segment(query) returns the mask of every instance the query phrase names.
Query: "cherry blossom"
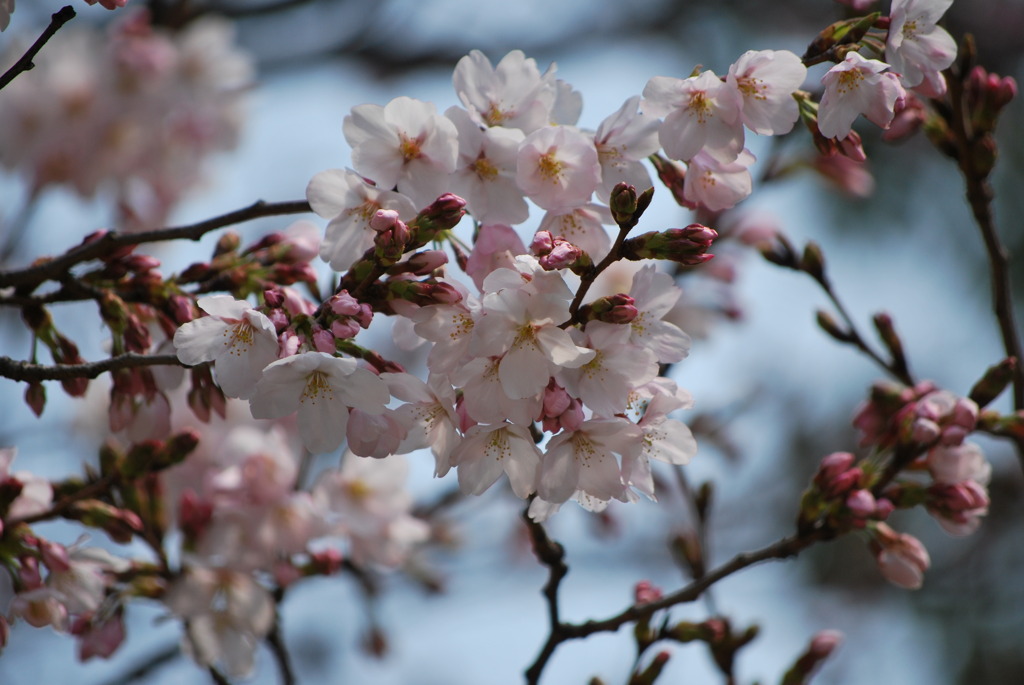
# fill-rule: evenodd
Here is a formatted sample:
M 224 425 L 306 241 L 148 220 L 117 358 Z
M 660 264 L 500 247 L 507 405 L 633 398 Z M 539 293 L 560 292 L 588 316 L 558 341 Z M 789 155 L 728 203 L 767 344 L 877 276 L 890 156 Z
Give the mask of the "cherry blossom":
M 797 103 L 792 95 L 802 84 L 806 77 L 807 70 L 798 56 L 788 51 L 761 50 L 746 52 L 730 67 L 726 82 L 736 88 L 740 96 L 740 118 L 745 126 L 756 133 L 767 135 L 780 135 L 790 132 L 799 115 Z
M 318 255 L 336 271 L 344 271 L 373 246 L 377 231 L 370 227 L 370 222 L 380 209 L 394 210 L 402 221 L 410 221 L 416 214 L 416 207 L 410 199 L 394 191 L 381 189 L 369 183 L 353 171 L 331 170 L 315 174 L 306 189 L 306 199 L 317 214 L 330 221 Z
M 898 533 L 884 523 L 877 523 L 874 527 L 874 537 L 876 561 L 884 577 L 895 585 L 909 589 L 919 589 L 923 582 L 923 574 L 930 566 L 929 554 L 920 541 L 908 534 Z
M 593 203 L 587 203 L 573 209 L 562 211 L 547 211 L 541 221 L 538 230 L 547 231 L 554 235 L 559 236 L 582 249 L 596 262 L 606 255 L 611 245 L 611 240 L 604 226 L 614 224 L 609 207 Z
M 46 479 L 27 471 L 10 472 L 11 465 L 17 453 L 17 449 L 13 447 L 0 448 L 0 486 L 7 482 L 12 481 L 19 487 L 19 493 L 10 504 L 4 514 L 3 518 L 10 520 L 36 515 L 46 511 L 51 506 L 53 498 L 53 488 Z M 1 525 L 4 519 L 0 519 Z
M 265 370 L 250 400 L 253 418 L 271 419 L 282 418 L 297 411 L 299 433 L 305 446 L 314 454 L 335 450 L 345 438 L 348 420 L 348 408 L 355 407 L 372 414 L 381 414 L 390 396 L 384 383 L 371 372 L 357 367 L 355 360 L 335 357 L 321 352 L 306 352 L 273 362 Z
M 625 412 L 631 390 L 654 379 L 658 372 L 658 363 L 655 354 L 649 349 L 630 343 L 630 327 L 626 325 L 608 325 L 603 327 L 596 327 L 587 337 L 586 347 L 595 351 L 592 359 L 579 367 L 562 369 L 556 377 L 571 395 L 578 398 L 598 416 L 609 417 Z
M 605 201 L 617 183 L 624 182 L 642 191 L 651 186 L 650 176 L 645 166 L 640 162 L 659 149 L 658 136 L 659 120 L 638 111 L 639 95 L 630 98 L 614 113 L 602 121 L 595 134 L 595 142 L 602 171 L 599 189 Z
M 517 182 L 521 190 L 537 205 L 547 210 L 569 210 L 584 204 L 589 200 L 601 179 L 601 166 L 593 140 L 574 128 L 566 126 L 549 126 L 538 130 L 527 136 L 519 148 L 516 173 Z
M 15 0 L 0 0 L 0 31 L 6 30 L 10 22 L 10 15 L 15 11 Z
M 559 328 L 559 324 L 568 318 L 568 302 L 555 297 L 531 294 L 522 290 L 506 289 L 488 295 L 485 299 L 484 314 L 476 324 L 470 350 L 475 356 L 502 356 L 498 369 L 499 378 L 506 394 L 511 398 L 518 399 L 536 396 L 543 390 L 552 374 L 561 368 L 574 368 L 582 365 L 594 357 L 594 351 L 575 345 L 565 330 Z
M 844 61 L 831 68 L 822 79 L 825 89 L 819 106 L 818 125 L 821 134 L 827 138 L 844 138 L 850 133 L 853 122 L 859 114 L 864 114 L 870 121 L 885 129 L 893 119 L 896 103 L 906 97 L 897 75 L 889 70 L 889 65 L 878 60 L 867 60 L 854 51 L 846 56 Z
M 252 308 L 249 304 L 226 295 L 218 295 L 198 299 L 197 305 L 210 315 L 183 324 L 174 334 L 174 343 L 179 361 L 190 366 L 213 360 L 219 386 L 228 396 L 248 399 L 252 394 L 264 368 L 277 359 L 278 345 L 276 330 L 272 322 L 263 314 Z
M 518 148 L 524 137 L 521 131 L 499 127 L 493 127 L 481 130 L 465 111 L 456 107 L 450 107 L 444 115 L 452 120 L 458 130 L 459 152 L 458 165 L 447 186 L 450 190 L 466 200 L 468 212 L 481 224 L 516 224 L 526 220 L 529 214 L 528 206 L 516 183 L 516 164 Z
M 270 593 L 249 574 L 231 570 L 191 565 L 168 591 L 163 600 L 173 614 L 185 619 L 186 634 L 182 642 L 182 649 L 202 666 L 222 666 L 225 672 L 232 677 L 246 677 L 252 672 L 257 644 L 270 632 L 275 616 L 274 603 Z
M 379 187 L 389 189 L 397 186 L 398 191 L 410 197 L 418 208 L 425 207 L 446 191 L 447 177 L 456 169 L 458 152 L 458 132 L 451 120 L 437 114 L 433 104 L 402 96 L 393 100 L 383 107 L 373 104 L 357 105 L 344 120 L 343 129 L 345 137 L 352 149 L 353 166 L 360 175 L 372 179 Z
M 397 412 L 405 417 L 409 425 L 407 436 L 397 451 L 403 453 L 430 446 L 436 462 L 435 475 L 442 478 L 450 468 L 450 455 L 460 441 L 457 430 L 458 418 L 455 412 L 455 390 L 441 375 L 431 375 L 427 384 L 408 373 L 388 373 L 381 376 L 393 396 L 406 402 Z
M 956 42 L 948 32 L 936 24 L 954 0 L 893 0 L 890 12 L 890 25 L 886 40 L 885 56 L 893 71 L 899 74 L 901 81 L 906 88 L 915 88 L 923 95 L 929 97 L 939 97 L 946 92 L 946 82 L 941 72 L 953 63 L 957 51 Z
M 712 211 L 719 211 L 731 208 L 752 193 L 752 180 L 749 168 L 756 161 L 754 155 L 745 149 L 731 162 L 725 163 L 704 151 L 697 153 L 690 161 L 684 181 L 684 194 L 687 200 L 695 205 L 703 206 Z
M 741 99 L 737 89 L 723 82 L 711 71 L 704 71 L 700 75 L 684 79 L 657 76 L 649 80 L 643 91 L 643 111 L 654 116 L 664 116 L 664 121 L 659 129 L 659 141 L 666 154 L 672 159 L 688 161 L 703 149 L 711 156 L 723 162 L 732 162 L 743 149 L 744 134 L 740 116 Z
M 488 127 L 501 126 L 518 129 L 528 134 L 551 123 L 551 114 L 557 95 L 553 80 L 541 74 L 534 59 L 527 58 L 521 50 L 510 51 L 495 68 L 482 52 L 474 49 L 457 63 L 453 76 L 453 84 L 458 97 L 477 123 Z
M 534 492 L 537 473 L 541 458 L 541 454 L 529 432 L 525 427 L 502 422 L 494 425 L 477 425 L 470 429 L 452 454 L 452 463 L 458 467 L 459 487 L 467 494 L 479 495 L 489 488 L 503 472 L 508 476 L 510 485 L 517 496 L 524 499 Z
M 642 430 L 630 421 L 619 418 L 586 420 L 577 431 L 562 431 L 548 442 L 542 464 L 538 490 L 539 497 L 551 503 L 564 503 L 578 490 L 598 500 L 625 499 L 625 490 L 620 469 L 614 455 L 628 454 L 642 437 Z

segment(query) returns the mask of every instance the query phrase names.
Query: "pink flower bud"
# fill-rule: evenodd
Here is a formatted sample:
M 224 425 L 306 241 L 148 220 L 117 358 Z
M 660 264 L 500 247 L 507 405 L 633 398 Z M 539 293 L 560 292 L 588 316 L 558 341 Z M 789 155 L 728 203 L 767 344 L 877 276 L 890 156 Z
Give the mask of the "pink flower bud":
M 634 590 L 634 596 L 635 604 L 645 604 L 656 601 L 662 597 L 662 593 L 661 589 L 654 585 L 649 581 L 644 580 L 636 583 Z
M 865 489 L 858 489 L 850 493 L 845 500 L 845 504 L 850 510 L 853 515 L 859 518 L 866 518 L 872 515 L 876 509 L 876 502 L 874 497 L 871 492 Z
M 444 251 L 438 250 L 428 250 L 412 255 L 405 263 L 407 271 L 415 275 L 422 276 L 426 276 L 430 275 L 437 269 L 444 265 L 448 262 L 448 256 Z
M 554 245 L 554 241 L 555 237 L 547 230 L 541 230 L 536 233 L 530 244 L 529 249 L 536 255 L 546 255 L 551 251 Z
M 919 418 L 912 423 L 911 438 L 912 441 L 922 445 L 930 445 L 937 441 L 941 434 L 941 430 L 938 424 L 933 420 L 925 418 Z
M 360 327 L 357 321 L 353 319 L 340 319 L 331 323 L 330 328 L 331 333 L 338 339 L 349 339 L 355 337 L 360 331 Z
M 266 315 L 275 327 L 275 331 L 280 334 L 282 332 L 289 326 L 291 321 L 290 318 L 283 309 L 276 308 L 268 311 Z
M 279 308 L 283 306 L 284 302 L 284 294 L 278 287 L 271 287 L 264 290 L 264 302 L 267 307 L 274 308 Z
M 183 324 L 191 321 L 194 317 L 194 309 L 190 298 L 180 295 L 173 295 L 168 298 L 168 303 L 171 314 L 177 324 Z
M 844 636 L 841 632 L 834 630 L 823 630 L 814 635 L 809 646 L 809 653 L 818 660 L 825 659 L 843 642 Z
M 341 316 L 351 316 L 359 312 L 360 303 L 349 294 L 347 290 L 343 290 L 331 297 L 328 303 L 331 310 L 334 314 Z
M 879 520 L 886 520 L 896 508 L 892 501 L 885 497 L 877 499 L 876 508 L 873 516 Z
M 314 347 L 317 351 L 333 355 L 336 351 L 335 338 L 331 331 L 319 328 L 313 332 L 313 343 Z
M 327 548 L 311 554 L 311 564 L 317 574 L 324 575 L 331 575 L 338 572 L 341 568 L 343 563 L 343 558 L 340 550 L 333 548 Z
M 378 232 L 382 232 L 391 228 L 401 221 L 397 211 L 389 209 L 379 209 L 369 221 L 370 228 Z
M 51 572 L 65 572 L 71 569 L 70 559 L 67 550 L 63 545 L 46 540 L 40 538 L 38 546 L 43 562 Z
M 882 522 L 875 526 L 875 537 L 874 541 L 876 561 L 884 577 L 895 585 L 909 589 L 919 589 L 923 581 L 923 573 L 930 567 L 930 558 L 927 551 L 919 540 L 907 534 L 898 533 Z

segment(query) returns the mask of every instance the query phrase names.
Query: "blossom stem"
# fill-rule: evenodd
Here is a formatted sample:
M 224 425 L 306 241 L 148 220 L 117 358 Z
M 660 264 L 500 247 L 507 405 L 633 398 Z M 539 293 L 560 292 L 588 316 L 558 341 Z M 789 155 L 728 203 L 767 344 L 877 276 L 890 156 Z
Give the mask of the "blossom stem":
M 1022 351 L 1013 312 L 1012 294 L 1010 285 L 1008 253 L 1001 241 L 996 228 L 991 205 L 994 193 L 985 173 L 976 167 L 973 148 L 976 141 L 972 135 L 965 112 L 966 108 L 963 77 L 957 69 L 951 69 L 947 74 L 951 104 L 950 122 L 957 152 L 956 160 L 965 182 L 967 199 L 983 240 L 991 269 L 992 306 L 999 326 L 1006 355 L 1022 362 Z M 1024 410 L 1024 369 L 1019 362 L 1013 369 L 1013 397 L 1015 411 Z
M 20 74 L 35 67 L 33 60 L 42 48 L 56 33 L 59 29 L 76 16 L 75 10 L 70 5 L 62 8 L 51 16 L 51 22 L 38 38 L 20 58 L 0 78 L 0 89 L 4 88 Z
M 105 372 L 120 369 L 165 365 L 182 366 L 175 354 L 157 355 L 148 355 L 133 353 L 124 353 L 101 361 L 79 364 L 66 364 L 44 365 L 21 361 L 0 355 L 0 377 L 4 377 L 17 381 L 68 380 L 78 378 L 95 378 Z
M 570 318 L 558 327 L 564 329 L 573 324 L 583 300 L 596 278 L 611 264 L 619 260 L 621 247 L 631 227 L 621 227 L 607 255 L 596 265 L 589 270 L 581 279 L 580 285 L 570 305 Z
M 217 229 L 263 217 L 305 213 L 313 211 L 306 200 L 272 203 L 260 200 L 246 207 L 194 224 L 134 233 L 110 232 L 95 240 L 76 246 L 58 257 L 21 269 L 0 271 L 0 288 L 13 286 L 34 287 L 48 280 L 59 280 L 73 266 L 102 256 L 117 248 L 131 245 L 181 239 L 197 240 L 207 233 Z

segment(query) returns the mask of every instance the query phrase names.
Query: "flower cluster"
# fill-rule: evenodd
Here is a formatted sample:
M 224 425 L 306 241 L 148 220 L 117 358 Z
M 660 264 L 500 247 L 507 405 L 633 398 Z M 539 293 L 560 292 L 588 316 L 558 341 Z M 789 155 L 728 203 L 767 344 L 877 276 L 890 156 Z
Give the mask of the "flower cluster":
M 253 79 L 252 64 L 233 44 L 233 30 L 228 23 L 205 17 L 174 35 L 150 26 L 147 12 L 139 11 L 119 18 L 104 36 L 91 29 L 69 28 L 37 57 L 32 77 L 13 80 L 0 99 L 0 163 L 25 175 L 34 193 L 55 185 L 66 185 L 86 199 L 101 191 L 114 194 L 125 228 L 150 228 L 162 225 L 177 202 L 200 181 L 205 156 L 235 147 L 241 123 L 241 96 Z M 109 9 L 126 4 L 124 0 L 105 0 L 102 4 Z

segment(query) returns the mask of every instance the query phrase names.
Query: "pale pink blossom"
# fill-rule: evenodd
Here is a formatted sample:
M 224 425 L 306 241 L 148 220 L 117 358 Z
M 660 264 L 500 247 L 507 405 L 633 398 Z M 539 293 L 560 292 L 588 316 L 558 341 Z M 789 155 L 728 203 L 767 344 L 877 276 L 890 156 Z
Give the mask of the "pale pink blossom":
M 28 471 L 11 472 L 11 465 L 17 453 L 17 448 L 13 447 L 0 448 L 0 485 L 8 481 L 15 481 L 20 487 L 20 492 L 9 505 L 4 516 L 9 521 L 39 514 L 48 510 L 52 504 L 53 496 L 53 490 L 49 481 Z M 0 527 L 0 533 L 4 532 Z
M 850 52 L 843 61 L 831 68 L 822 79 L 825 89 L 819 106 L 818 125 L 821 134 L 827 138 L 844 138 L 850 133 L 852 125 L 858 115 L 863 114 L 871 121 L 882 128 L 887 128 L 892 120 L 897 103 L 905 98 L 905 92 L 896 74 L 889 70 L 889 65 L 878 60 L 868 60 L 855 52 Z
M 105 8 L 109 10 L 113 10 L 124 7 L 126 6 L 129 0 L 85 0 L 90 5 L 94 5 L 98 2 Z
M 527 428 L 503 422 L 493 425 L 477 425 L 470 429 L 452 454 L 451 461 L 457 467 L 459 484 L 462 491 L 468 494 L 478 495 L 489 489 L 503 472 L 508 476 L 513 492 L 519 497 L 524 499 L 534 492 L 537 473 L 540 464 L 541 454 Z
M 798 56 L 788 51 L 761 50 L 745 52 L 729 69 L 727 83 L 736 88 L 740 96 L 740 118 L 745 126 L 756 133 L 767 135 L 781 135 L 789 132 L 799 116 L 797 102 L 792 96 L 806 78 L 807 70 Z
M 203 667 L 218 666 L 230 677 L 247 677 L 253 672 L 255 649 L 272 627 L 275 615 L 274 602 L 269 592 L 249 574 L 228 569 L 190 566 L 170 587 L 163 600 L 172 613 L 184 619 L 186 630 L 182 643 L 182 650 Z
M 529 214 L 528 206 L 516 182 L 516 170 L 518 149 L 525 136 L 519 130 L 500 127 L 480 129 L 465 110 L 451 106 L 444 115 L 453 121 L 458 131 L 459 154 L 457 167 L 448 184 L 450 191 L 465 199 L 468 211 L 480 224 L 516 224 L 525 221 Z
M 560 236 L 585 251 L 595 263 L 600 261 L 607 253 L 611 245 L 611 240 L 604 226 L 614 224 L 609 207 L 593 203 L 588 203 L 568 210 L 548 211 L 542 219 L 538 229 L 548 231 L 554 235 Z
M 265 315 L 255 310 L 245 301 L 236 300 L 228 294 L 199 298 L 196 304 L 210 316 L 199 318 L 184 324 L 175 332 L 174 343 L 179 361 L 189 366 L 213 360 L 218 383 L 227 396 L 246 399 L 251 396 L 264 368 L 277 359 L 278 343 L 275 327 Z
M 559 328 L 559 324 L 568 319 L 568 302 L 560 298 L 510 289 L 487 294 L 484 303 L 484 314 L 476 324 L 469 351 L 475 356 L 502 356 L 498 371 L 500 380 L 505 392 L 510 398 L 518 399 L 536 396 L 543 390 L 552 374 L 562 368 L 574 368 L 582 365 L 594 357 L 594 351 L 576 345 L 565 330 Z
M 512 268 L 515 256 L 527 253 L 526 248 L 518 234 L 509 226 L 498 224 L 483 224 L 480 229 L 466 265 L 466 272 L 472 279 L 478 289 L 482 289 L 484 280 L 494 269 L 503 267 Z
M 428 538 L 429 527 L 425 522 L 411 515 L 412 498 L 405 486 L 408 473 L 408 462 L 403 455 L 394 455 L 384 459 L 367 459 L 346 452 L 341 469 L 323 471 L 313 488 L 313 498 L 324 512 L 335 533 L 347 537 L 351 545 L 351 556 L 358 564 L 370 563 L 393 568 L 403 563 L 415 546 Z
M 527 136 L 520 146 L 517 161 L 516 178 L 519 188 L 536 204 L 544 209 L 562 211 L 573 209 L 588 202 L 601 179 L 601 166 L 593 140 L 573 127 L 565 126 L 547 126 Z
M 606 419 L 593 419 L 586 421 L 575 431 L 563 431 L 548 442 L 543 459 L 538 487 L 538 495 L 548 502 L 558 504 L 565 502 L 578 490 L 598 500 L 622 499 L 626 497 L 621 471 L 614 454 L 628 454 L 642 437 L 642 430 L 630 421 L 619 418 Z
M 314 454 L 335 450 L 346 437 L 349 406 L 371 413 L 382 413 L 390 397 L 386 386 L 376 375 L 365 369 L 359 368 L 353 359 L 335 357 L 321 352 L 306 352 L 279 360 L 267 367 L 250 400 L 250 406 L 254 418 L 269 419 L 281 418 L 297 412 L 299 434 L 305 446 Z
M 595 134 L 595 142 L 602 170 L 599 190 L 606 201 L 617 182 L 625 182 L 642 192 L 651 186 L 650 174 L 641 162 L 659 149 L 658 132 L 660 122 L 654 117 L 638 111 L 640 96 L 630 98 L 614 113 L 602 121 Z
M 476 122 L 487 127 L 501 126 L 518 129 L 528 134 L 551 123 L 552 111 L 558 94 L 554 79 L 541 74 L 535 60 L 526 57 L 522 51 L 515 50 L 504 56 L 495 68 L 480 50 L 474 50 L 458 61 L 453 76 L 453 84 L 458 97 Z
M 15 11 L 15 0 L 0 0 L 0 31 L 6 30 L 9 25 L 10 19 L 10 15 Z
M 344 171 L 335 169 L 318 173 L 307 186 L 306 196 L 315 213 L 329 220 L 319 254 L 336 271 L 345 271 L 368 250 L 373 247 L 375 232 L 370 227 L 369 222 L 380 209 L 396 210 L 400 219 L 409 222 L 416 214 L 416 207 L 410 199 L 399 193 L 373 186 L 351 170 Z
M 957 52 L 956 42 L 950 34 L 937 23 L 952 4 L 953 0 L 893 0 L 890 11 L 890 23 L 886 41 L 885 57 L 894 72 L 898 73 L 904 86 L 908 88 L 915 88 L 926 97 L 939 97 L 946 92 L 946 84 L 942 71 L 953 63 Z
M 741 103 L 739 93 L 735 88 L 723 82 L 710 70 L 686 79 L 658 76 L 649 80 L 643 91 L 643 111 L 654 116 L 664 116 L 664 121 L 659 130 L 659 140 L 665 152 L 671 159 L 689 161 L 701 150 L 723 162 L 733 162 L 743 149 L 744 134 L 740 116 Z
M 675 284 L 671 276 L 657 271 L 655 265 L 647 264 L 634 273 L 628 295 L 633 298 L 635 307 L 639 313 L 629 324 L 613 324 L 596 321 L 588 322 L 586 330 L 592 332 L 621 329 L 628 332 L 628 341 L 641 348 L 650 350 L 660 363 L 675 363 L 685 358 L 689 351 L 691 341 L 688 335 L 677 326 L 663 319 L 678 302 L 682 292 Z
M 588 335 L 578 334 L 573 337 L 579 339 L 586 337 L 586 348 L 594 350 L 595 354 L 588 362 L 575 368 L 566 368 L 559 371 L 555 376 L 570 394 L 578 398 L 598 416 L 609 417 L 623 413 L 626 409 L 630 393 L 636 388 L 652 380 L 658 373 L 658 361 L 654 353 L 649 349 L 630 343 L 630 328 L 625 325 L 609 325 L 602 327 L 588 328 Z
M 387 384 L 392 395 L 406 403 L 396 410 L 408 421 L 408 432 L 397 451 L 404 453 L 429 446 L 435 458 L 435 476 L 442 477 L 449 471 L 451 453 L 459 443 L 457 427 L 459 422 L 455 410 L 456 391 L 443 376 L 432 374 L 426 383 L 408 373 L 387 373 L 380 376 Z
M 464 364 L 451 374 L 452 381 L 458 385 L 463 393 L 462 411 L 475 422 L 491 424 L 500 423 L 507 420 L 514 424 L 526 427 L 530 426 L 539 414 L 542 398 L 540 394 L 519 398 L 509 397 L 502 383 L 499 372 L 502 357 L 479 357 Z
M 446 181 L 456 167 L 458 152 L 458 133 L 452 121 L 438 114 L 433 104 L 402 96 L 393 100 L 383 107 L 373 104 L 357 105 L 344 120 L 343 129 L 345 137 L 352 149 L 353 168 L 361 175 L 372 180 L 381 188 L 389 189 L 397 186 L 398 191 L 410 197 L 418 208 L 425 207 L 447 190 Z
M 929 451 L 926 460 L 927 467 L 932 477 L 936 483 L 947 484 L 954 484 L 966 481 L 974 481 L 982 485 L 987 485 L 990 480 L 992 468 L 979 446 L 973 443 L 964 443 L 956 446 L 937 446 Z
M 354 408 L 349 411 L 349 418 L 346 434 L 348 447 L 352 452 L 361 457 L 383 458 L 392 454 L 397 453 L 411 426 L 409 418 L 398 411 L 387 409 L 382 413 L 371 413 Z
M 658 387 L 653 384 L 648 386 L 653 392 L 637 425 L 642 431 L 642 438 L 635 443 L 634 449 L 622 455 L 622 469 L 624 482 L 653 500 L 655 499 L 654 485 L 650 464 L 651 459 L 675 465 L 686 465 L 697 452 L 697 443 L 689 427 L 681 421 L 669 418 L 669 414 L 679 409 L 692 407 L 692 401 L 687 393 L 677 388 L 670 380 L 663 392 L 652 389 Z
M 908 534 L 898 533 L 884 523 L 879 523 L 874 526 L 874 545 L 876 561 L 884 577 L 893 584 L 908 589 L 919 589 L 923 582 L 923 575 L 930 565 L 930 558 L 927 551 L 920 541 Z
M 704 151 L 697 153 L 690 161 L 684 180 L 684 194 L 687 200 L 695 205 L 702 206 L 712 211 L 719 211 L 731 208 L 752 193 L 752 178 L 749 170 L 756 158 L 745 148 L 732 162 L 724 163 Z

